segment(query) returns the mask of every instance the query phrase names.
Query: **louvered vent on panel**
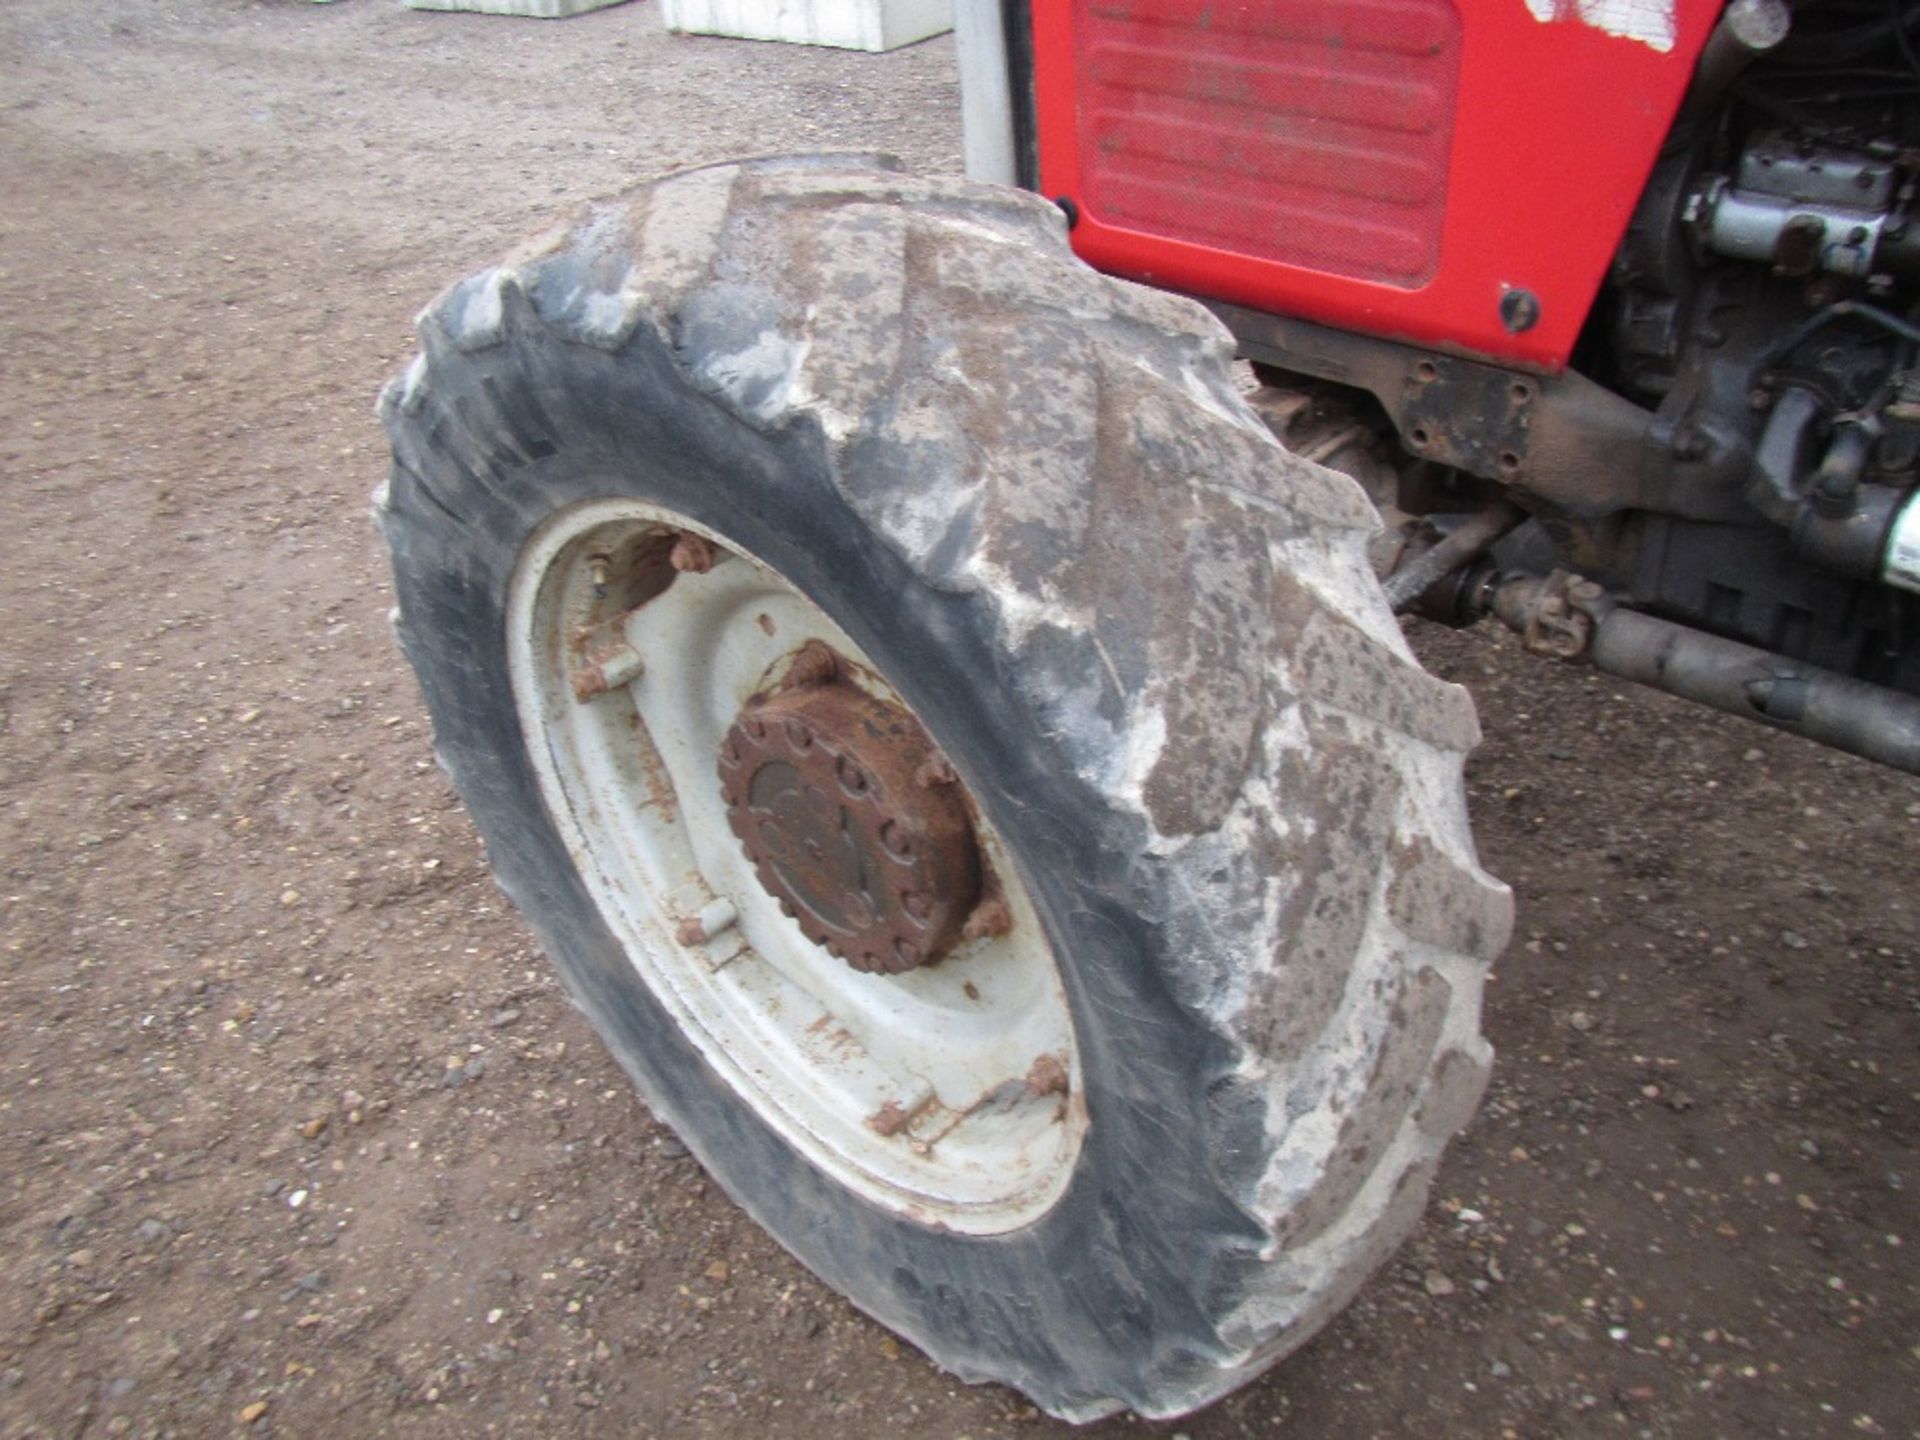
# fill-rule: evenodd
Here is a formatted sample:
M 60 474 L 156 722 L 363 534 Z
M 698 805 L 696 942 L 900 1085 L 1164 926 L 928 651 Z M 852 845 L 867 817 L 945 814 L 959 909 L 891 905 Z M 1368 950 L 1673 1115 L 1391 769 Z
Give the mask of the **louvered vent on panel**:
M 1410 288 L 1426 283 L 1438 266 L 1460 50 L 1460 23 L 1449 0 L 1081 0 L 1076 25 L 1080 156 L 1084 204 L 1105 224 L 1320 271 Z

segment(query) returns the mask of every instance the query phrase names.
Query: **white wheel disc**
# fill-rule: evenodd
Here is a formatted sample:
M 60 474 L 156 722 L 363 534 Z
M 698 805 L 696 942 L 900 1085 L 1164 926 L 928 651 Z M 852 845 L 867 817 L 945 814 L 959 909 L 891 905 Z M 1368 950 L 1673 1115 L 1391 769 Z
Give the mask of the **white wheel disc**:
M 861 667 L 863 688 L 906 710 L 865 655 L 824 612 L 771 569 L 685 517 L 635 501 L 596 501 L 555 515 L 523 549 L 510 587 L 507 636 L 515 705 L 548 808 L 604 918 L 653 994 L 734 1092 L 787 1141 L 848 1189 L 887 1209 L 968 1234 L 1000 1233 L 1035 1221 L 1065 1192 L 1087 1125 L 1071 1022 L 1052 952 L 1022 881 L 988 823 L 976 817 L 975 836 L 1013 921 L 1005 934 L 968 940 L 939 962 L 896 975 L 864 974 L 808 939 L 767 890 L 729 824 L 717 766 L 723 740 L 748 699 L 769 689 L 802 646 L 817 640 Z M 636 554 L 659 558 L 667 535 L 702 536 L 723 561 L 704 573 L 634 568 Z

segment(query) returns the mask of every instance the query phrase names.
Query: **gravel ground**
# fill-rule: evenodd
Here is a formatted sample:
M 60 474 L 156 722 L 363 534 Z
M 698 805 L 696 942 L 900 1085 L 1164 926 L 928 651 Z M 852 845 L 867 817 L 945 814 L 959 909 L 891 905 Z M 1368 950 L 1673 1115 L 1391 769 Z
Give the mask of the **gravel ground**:
M 958 168 L 951 42 L 877 57 L 668 37 L 645 2 L 554 25 L 406 11 L 397 4 L 14 0 L 0 14 L 0 805 L 0 1435 L 220 1433 L 1005 1437 L 1065 1433 L 1004 1390 L 958 1386 L 822 1288 L 737 1213 L 631 1097 L 487 877 L 474 834 L 432 762 L 418 697 L 387 635 L 384 563 L 363 511 L 384 464 L 370 399 L 408 353 L 418 303 L 583 198 L 675 165 L 776 148 L 885 146 L 927 171 Z M 1912 1435 L 1920 1432 L 1914 1132 L 1920 1061 L 1913 856 L 1920 783 L 1526 657 L 1499 636 L 1421 631 L 1415 640 L 1434 668 L 1474 688 L 1489 736 L 1472 772 L 1484 855 L 1521 896 L 1519 931 L 1490 991 L 1488 1028 L 1503 1057 L 1483 1113 L 1448 1159 L 1422 1232 L 1322 1339 L 1243 1394 L 1176 1426 L 1107 1421 L 1091 1435 Z

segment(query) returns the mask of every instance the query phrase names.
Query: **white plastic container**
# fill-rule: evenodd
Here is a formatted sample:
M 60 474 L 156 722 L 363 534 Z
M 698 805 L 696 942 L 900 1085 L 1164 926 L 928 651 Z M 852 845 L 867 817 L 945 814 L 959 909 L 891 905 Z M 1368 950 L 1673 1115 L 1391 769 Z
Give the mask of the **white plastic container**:
M 463 11 L 545 18 L 563 18 L 623 2 L 623 0 L 404 0 L 407 6 L 414 9 Z
M 952 29 L 952 0 L 661 0 L 662 16 L 668 29 L 686 33 L 820 45 L 880 52 L 916 42 Z

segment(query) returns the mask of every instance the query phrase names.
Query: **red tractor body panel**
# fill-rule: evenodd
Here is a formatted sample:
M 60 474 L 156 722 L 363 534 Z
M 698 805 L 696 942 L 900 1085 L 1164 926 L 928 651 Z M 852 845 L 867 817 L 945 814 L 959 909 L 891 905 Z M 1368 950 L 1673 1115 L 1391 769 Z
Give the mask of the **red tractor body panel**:
M 1102 271 L 1316 322 L 1552 371 L 1566 364 L 1720 9 L 1719 0 L 1067 0 L 1032 7 L 1041 191 L 1074 204 L 1074 249 Z

